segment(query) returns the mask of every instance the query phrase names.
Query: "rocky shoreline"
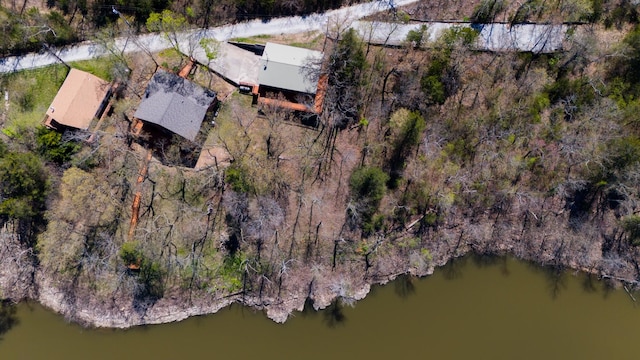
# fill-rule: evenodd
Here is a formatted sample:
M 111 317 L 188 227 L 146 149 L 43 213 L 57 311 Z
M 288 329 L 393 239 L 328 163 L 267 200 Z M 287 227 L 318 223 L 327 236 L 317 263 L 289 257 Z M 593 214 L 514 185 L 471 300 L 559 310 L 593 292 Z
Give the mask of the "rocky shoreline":
M 284 323 L 295 312 L 302 312 L 308 299 L 302 292 L 289 294 L 289 298 L 279 301 L 272 299 L 263 299 L 261 303 L 256 299 L 248 297 L 243 300 L 240 295 L 218 299 L 198 301 L 188 304 L 178 297 L 170 296 L 162 299 L 142 313 L 130 306 L 123 305 L 119 308 L 114 308 L 112 304 L 92 304 L 90 300 L 85 303 L 73 309 L 65 302 L 63 293 L 45 279 L 39 285 L 40 291 L 36 300 L 41 304 L 55 312 L 63 315 L 68 319 L 88 327 L 111 328 L 128 328 L 142 325 L 161 324 L 181 321 L 194 316 L 213 314 L 234 303 L 238 303 L 266 313 L 267 317 L 278 323 Z M 374 283 L 351 284 L 352 290 L 348 293 L 338 295 L 331 288 L 327 287 L 315 290 L 312 297 L 314 310 L 323 310 L 339 298 L 351 304 L 363 299 L 368 295 L 372 285 L 383 285 L 393 280 L 404 273 L 400 273 Z M 614 280 L 618 283 L 636 284 L 636 281 L 613 276 L 606 276 L 585 268 L 577 270 Z M 427 276 L 433 273 L 433 268 L 427 273 L 419 276 Z
M 308 299 L 303 291 L 295 293 L 291 291 L 285 299 L 265 298 L 261 300 L 251 297 L 244 297 L 240 294 L 214 299 L 197 299 L 189 302 L 178 294 L 173 295 L 169 294 L 147 308 L 142 309 L 133 305 L 131 301 L 119 301 L 115 303 L 94 303 L 95 299 L 89 298 L 84 298 L 75 302 L 73 306 L 65 299 L 66 294 L 61 291 L 47 279 L 40 274 L 39 279 L 39 291 L 35 300 L 44 306 L 64 316 L 71 321 L 90 327 L 111 328 L 127 328 L 141 325 L 160 324 L 181 321 L 193 316 L 212 314 L 234 303 L 238 303 L 265 312 L 267 317 L 278 323 L 284 323 L 293 313 L 302 311 Z M 366 298 L 372 285 L 363 281 L 357 284 L 349 284 L 351 290 L 338 296 L 329 286 L 320 288 L 314 291 L 312 299 L 315 310 L 320 310 L 326 308 L 339 297 L 350 303 Z
M 65 292 L 43 271 L 27 265 L 29 252 L 22 249 L 5 228 L 0 256 L 0 287 L 2 296 L 16 301 L 32 299 L 72 321 L 90 327 L 125 328 L 141 325 L 166 323 L 183 320 L 189 317 L 214 313 L 235 302 L 266 313 L 267 317 L 282 324 L 294 313 L 310 305 L 317 310 L 324 309 L 337 300 L 351 304 L 366 297 L 372 285 L 385 284 L 401 275 L 426 276 L 453 259 L 472 253 L 504 256 L 509 255 L 544 266 L 552 266 L 559 269 L 572 269 L 596 275 L 603 279 L 634 287 L 639 283 L 635 262 L 636 248 L 629 247 L 620 252 L 603 255 L 602 249 L 610 227 L 604 226 L 598 228 L 599 237 L 585 238 L 592 231 L 592 227 L 584 226 L 580 232 L 570 228 L 561 228 L 557 225 L 567 220 L 568 215 L 550 207 L 536 209 L 532 202 L 522 209 L 513 209 L 510 215 L 492 221 L 487 214 L 476 217 L 455 217 L 442 224 L 424 239 L 423 248 L 402 254 L 392 252 L 391 243 L 403 238 L 397 234 L 380 245 L 380 254 L 373 256 L 369 267 L 364 266 L 364 260 L 334 268 L 327 264 L 298 265 L 291 268 L 281 294 L 225 294 L 215 297 L 203 292 L 188 293 L 170 288 L 163 297 L 152 303 L 136 302 L 130 297 L 122 296 L 104 300 L 87 291 Z M 555 221 L 548 221 L 529 227 L 526 216 L 527 210 L 539 217 L 555 216 Z M 415 254 L 425 248 L 429 250 L 431 258 L 428 263 L 414 262 Z M 610 220 L 600 225 L 614 223 Z

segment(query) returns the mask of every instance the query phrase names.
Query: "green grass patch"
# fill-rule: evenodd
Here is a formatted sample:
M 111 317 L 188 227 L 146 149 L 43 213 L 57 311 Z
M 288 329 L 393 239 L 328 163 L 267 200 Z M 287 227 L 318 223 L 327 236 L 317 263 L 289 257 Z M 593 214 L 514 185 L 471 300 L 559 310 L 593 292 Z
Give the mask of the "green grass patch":
M 184 59 L 184 55 L 172 48 L 170 48 L 159 52 L 157 60 L 159 64 L 164 67 L 175 71 L 179 71 Z
M 185 55 L 183 55 L 175 49 L 173 48 L 168 48 L 170 49 L 166 49 L 159 52 L 158 55 L 161 60 L 173 59 L 174 60 L 179 60 Z
M 69 63 L 70 66 L 77 69 L 90 73 L 98 77 L 108 81 L 113 81 L 113 70 L 115 66 L 117 60 L 113 57 L 102 57 L 97 59 L 75 62 Z
M 243 268 L 247 258 L 241 253 L 236 253 L 236 254 L 225 257 L 223 264 L 218 270 L 218 278 L 222 281 L 222 285 L 225 290 L 230 293 L 238 291 L 242 288 Z
M 54 65 L 48 67 L 37 69 L 24 71 L 8 74 L 2 77 L 0 87 L 6 88 L 9 93 L 10 103 L 10 108 L 7 121 L 4 128 L 11 133 L 16 133 L 23 128 L 32 128 L 40 124 L 44 117 L 45 113 L 63 82 L 67 75 L 68 69 L 62 65 Z
M 322 40 L 324 40 L 324 35 L 322 34 L 318 34 L 310 40 L 306 42 L 292 42 L 288 44 L 291 46 L 310 49 L 316 49 L 319 45 Z
M 67 67 L 61 64 L 56 64 L 42 68 L 11 73 L 0 77 L 0 88 L 4 88 L 9 92 L 10 106 L 7 122 L 4 126 L 3 132 L 9 136 L 21 133 L 25 129 L 34 128 L 41 124 L 47 110 L 65 79 L 69 71 Z M 69 63 L 73 67 L 91 73 L 110 82 L 113 76 L 112 70 L 116 59 L 107 57 L 97 59 Z
M 18 72 L 6 75 L 3 79 L 3 85 L 9 92 L 11 104 L 12 108 L 17 108 L 24 112 L 41 108 L 43 111 L 47 109 L 67 75 L 68 69 L 62 65 L 54 65 L 48 67 L 37 69 Z
M 290 46 L 295 47 L 310 49 L 314 49 L 315 47 L 315 43 L 311 42 L 308 43 L 304 42 L 293 42 L 289 44 Z
M 265 41 L 274 37 L 272 35 L 260 34 L 262 35 L 258 35 L 251 37 L 242 37 L 232 38 L 230 41 L 234 42 L 249 43 L 264 44 L 268 41 Z
M 241 130 L 239 127 L 237 119 L 233 118 L 239 115 L 234 113 L 235 107 L 230 104 L 232 103 L 237 104 L 237 108 L 246 109 L 251 109 L 251 103 L 252 99 L 251 96 L 244 95 L 237 92 L 234 92 L 221 106 L 218 116 L 215 120 L 217 124 L 214 131 L 217 132 L 216 136 L 226 141 L 230 141 L 239 136 Z

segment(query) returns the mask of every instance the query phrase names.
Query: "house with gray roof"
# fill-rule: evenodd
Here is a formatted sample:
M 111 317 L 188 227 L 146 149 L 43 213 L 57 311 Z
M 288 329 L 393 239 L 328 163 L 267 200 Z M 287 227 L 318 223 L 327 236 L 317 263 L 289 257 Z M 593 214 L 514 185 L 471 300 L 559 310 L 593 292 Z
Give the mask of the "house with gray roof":
M 261 65 L 259 69 L 258 80 L 260 86 L 283 90 L 309 94 L 315 94 L 317 89 L 318 77 L 320 66 L 323 56 L 322 52 L 268 42 L 265 46 L 261 59 Z
M 177 75 L 163 70 L 158 70 L 149 82 L 141 103 L 133 116 L 147 124 L 153 124 L 192 141 L 196 138 L 206 114 L 216 103 L 216 93 Z
M 293 111 L 308 112 L 319 114 L 322 110 L 324 98 L 326 91 L 327 79 L 326 74 L 321 75 L 321 69 L 323 58 L 323 52 L 268 42 L 265 46 L 260 61 L 260 66 L 258 74 L 258 87 L 253 87 L 254 103 L 288 109 Z M 272 94 L 278 94 L 285 99 L 273 98 Z

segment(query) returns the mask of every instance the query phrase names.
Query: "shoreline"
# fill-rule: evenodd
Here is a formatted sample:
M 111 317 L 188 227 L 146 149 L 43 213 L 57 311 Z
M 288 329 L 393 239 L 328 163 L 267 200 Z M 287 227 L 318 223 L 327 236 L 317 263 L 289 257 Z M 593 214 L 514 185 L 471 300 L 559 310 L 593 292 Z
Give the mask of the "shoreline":
M 406 275 L 415 276 L 420 278 L 432 275 L 435 269 L 445 266 L 448 262 L 461 257 L 480 255 L 471 252 L 467 252 L 434 267 L 430 267 L 426 273 L 415 274 L 410 271 L 391 275 L 369 282 L 363 282 L 356 288 L 342 295 L 338 295 L 329 288 L 325 287 L 314 291 L 314 297 L 301 296 L 302 292 L 293 293 L 286 299 L 280 300 L 263 298 L 262 303 L 252 297 L 247 297 L 243 300 L 240 294 L 208 301 L 202 300 L 192 303 L 187 306 L 181 306 L 181 299 L 176 296 L 171 296 L 161 299 L 142 314 L 135 311 L 134 307 L 128 308 L 110 309 L 89 306 L 73 311 L 64 300 L 64 294 L 53 286 L 47 279 L 41 278 L 39 295 L 37 299 L 28 299 L 37 302 L 48 309 L 62 315 L 69 320 L 88 328 L 102 328 L 125 329 L 138 326 L 166 324 L 185 320 L 190 317 L 214 314 L 222 309 L 234 304 L 244 306 L 256 311 L 263 311 L 266 317 L 277 323 L 284 324 L 291 316 L 295 316 L 295 312 L 302 312 L 305 306 L 311 303 L 315 311 L 323 310 L 329 306 L 335 301 L 344 301 L 349 304 L 353 304 L 365 298 L 369 293 L 372 286 L 383 286 L 395 280 L 400 276 Z M 600 281 L 613 281 L 617 285 L 638 285 L 637 281 L 599 273 L 594 269 L 563 267 L 563 271 L 572 270 L 598 276 Z M 520 261 L 529 262 L 539 267 L 549 266 L 527 259 L 517 258 L 512 254 L 505 253 L 488 255 L 497 257 L 511 256 Z
M 235 303 L 260 311 L 276 323 L 284 323 L 291 315 L 309 305 L 320 311 L 338 300 L 351 304 L 366 297 L 373 285 L 384 285 L 403 275 L 422 277 L 433 274 L 434 270 L 457 258 L 471 255 L 508 256 L 540 266 L 553 266 L 595 275 L 601 279 L 634 288 L 639 284 L 634 263 L 636 248 L 622 249 L 614 255 L 603 255 L 601 249 L 605 237 L 586 238 L 568 228 L 559 227 L 560 218 L 522 233 L 522 219 L 517 212 L 501 218 L 499 222 L 489 221 L 488 217 L 464 217 L 459 214 L 428 234 L 421 245 L 413 249 L 393 251 L 399 248 L 395 242 L 407 240 L 402 234 L 390 234 L 379 247 L 380 252 L 372 255 L 370 268 L 365 266 L 364 254 L 357 251 L 351 254 L 353 261 L 339 264 L 333 269 L 328 258 L 320 259 L 307 263 L 297 262 L 284 279 L 281 294 L 273 287 L 258 295 L 257 288 L 249 289 L 247 295 L 222 293 L 212 295 L 203 290 L 182 291 L 170 288 L 155 302 L 136 302 L 133 295 L 126 292 L 114 293 L 112 297 L 93 293 L 85 288 L 64 292 L 51 276 L 29 261 L 29 252 L 21 248 L 16 238 L 6 226 L 0 234 L 4 239 L 4 246 L 0 247 L 0 295 L 13 301 L 32 300 L 76 323 L 86 327 L 107 328 L 128 328 L 141 325 L 169 323 L 183 320 L 189 317 L 216 313 L 221 309 Z M 430 261 L 416 262 L 417 255 L 421 255 L 425 248 L 429 251 Z M 498 238 L 493 238 L 495 227 L 503 230 Z M 545 216 L 555 212 L 551 209 L 544 209 Z M 547 236 L 553 230 L 554 238 Z

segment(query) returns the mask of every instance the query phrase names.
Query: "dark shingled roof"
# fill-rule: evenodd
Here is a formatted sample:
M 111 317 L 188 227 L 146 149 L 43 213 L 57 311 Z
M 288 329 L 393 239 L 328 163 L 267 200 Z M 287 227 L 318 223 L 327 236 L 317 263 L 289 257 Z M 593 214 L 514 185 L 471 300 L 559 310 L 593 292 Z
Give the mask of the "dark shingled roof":
M 137 118 L 160 126 L 176 134 L 193 141 L 198 133 L 206 112 L 216 97 L 215 92 L 197 85 L 174 74 L 159 69 L 149 82 L 142 101 L 134 115 Z

